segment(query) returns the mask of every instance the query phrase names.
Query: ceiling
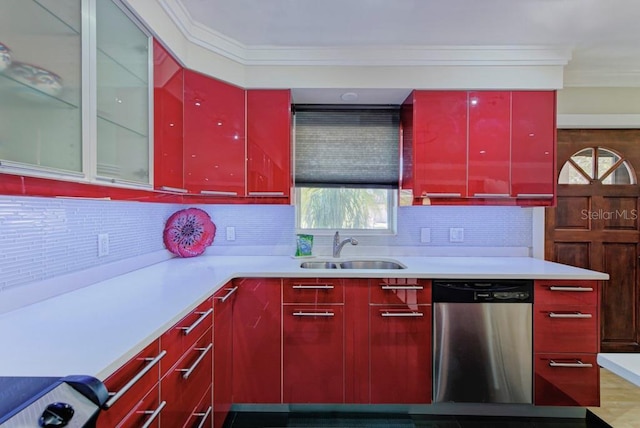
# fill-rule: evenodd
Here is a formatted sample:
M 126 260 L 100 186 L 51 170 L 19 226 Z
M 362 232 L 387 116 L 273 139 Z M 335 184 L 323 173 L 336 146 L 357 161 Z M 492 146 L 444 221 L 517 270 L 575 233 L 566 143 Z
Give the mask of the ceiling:
M 316 52 L 322 48 L 340 50 L 348 48 L 376 54 L 375 65 L 398 65 L 394 52 L 415 49 L 418 55 L 440 49 L 480 50 L 489 48 L 513 51 L 534 52 L 539 48 L 554 49 L 566 53 L 564 60 L 564 86 L 633 86 L 640 86 L 640 0 L 252 0 L 164 0 L 178 5 L 189 20 L 231 46 L 240 47 L 246 52 Z M 296 92 L 299 97 L 305 95 L 303 90 Z M 393 94 L 387 93 L 383 96 L 389 98 Z M 357 96 L 366 95 L 361 90 Z

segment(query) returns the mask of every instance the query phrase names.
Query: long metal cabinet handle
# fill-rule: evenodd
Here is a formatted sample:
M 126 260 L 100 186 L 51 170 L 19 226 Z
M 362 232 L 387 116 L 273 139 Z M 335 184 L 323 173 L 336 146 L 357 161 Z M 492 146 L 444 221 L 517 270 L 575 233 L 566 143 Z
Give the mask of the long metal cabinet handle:
M 197 426 L 197 428 L 203 428 L 206 421 L 208 417 L 212 411 L 212 406 L 209 406 L 205 413 L 194 413 L 194 416 L 201 418 L 200 422 Z
M 478 198 L 506 198 L 510 197 L 510 194 L 506 193 L 476 193 L 472 196 Z
M 424 315 L 423 313 L 419 312 L 382 312 L 381 315 L 383 317 L 423 317 Z
M 108 409 L 114 404 L 132 387 L 148 372 L 155 366 L 159 363 L 162 358 L 167 354 L 167 350 L 163 350 L 154 358 L 145 358 L 145 360 L 150 362 L 141 370 L 126 384 L 117 392 L 112 394 L 111 398 L 104 404 L 103 408 Z
M 285 194 L 284 192 L 280 191 L 252 191 L 248 192 L 249 197 L 250 196 L 284 196 Z
M 206 195 L 219 196 L 237 196 L 238 194 L 237 192 L 225 191 L 206 190 L 202 190 L 201 189 L 200 194 Z
M 150 414 L 150 416 L 147 420 L 142 426 L 141 428 L 148 428 L 160 414 L 163 409 L 166 405 L 166 401 L 162 401 L 157 408 L 153 411 L 146 411 L 142 413 L 149 414 Z
M 425 288 L 422 286 L 395 286 L 381 285 L 381 289 L 384 290 L 422 290 Z
M 296 311 L 298 312 L 293 312 L 293 316 L 310 316 L 329 317 L 333 317 L 334 313 L 330 311 L 320 312 L 310 312 Z
M 555 362 L 554 360 L 550 360 L 549 362 L 549 366 L 554 367 L 558 367 L 579 368 L 589 368 L 594 366 L 590 363 L 584 363 L 580 361 L 576 361 L 575 363 L 563 363 Z
M 587 314 L 578 312 L 574 313 L 559 313 L 549 312 L 549 317 L 552 318 L 578 318 L 583 319 L 588 318 L 592 318 L 592 314 Z
M 291 287 L 294 289 L 332 289 L 335 287 L 332 285 L 328 284 L 308 285 L 296 284 Z
M 179 328 L 183 331 L 184 335 L 187 335 L 191 333 L 195 327 L 196 327 L 203 321 L 213 312 L 213 308 L 209 308 L 206 312 L 198 312 L 196 313 L 201 315 L 193 324 L 188 327 L 181 327 Z
M 591 287 L 581 287 L 561 286 L 552 286 L 548 288 L 552 291 L 557 291 L 578 292 L 591 292 L 595 290 Z
M 422 194 L 419 198 L 440 198 L 438 197 L 445 198 L 459 198 L 462 196 L 461 193 L 433 193 L 427 192 Z
M 225 302 L 229 297 L 237 291 L 238 287 L 239 286 L 236 286 L 228 290 L 228 293 L 221 297 L 214 297 L 222 302 Z
M 540 198 L 549 199 L 553 198 L 554 194 L 545 194 L 527 193 L 519 193 L 515 196 L 518 198 Z
M 201 352 L 201 354 L 192 365 L 192 366 L 187 369 L 177 369 L 177 371 L 183 372 L 182 379 L 188 379 L 189 377 L 205 357 L 208 352 L 212 349 L 213 345 L 211 342 L 206 348 L 194 348 L 194 350 Z

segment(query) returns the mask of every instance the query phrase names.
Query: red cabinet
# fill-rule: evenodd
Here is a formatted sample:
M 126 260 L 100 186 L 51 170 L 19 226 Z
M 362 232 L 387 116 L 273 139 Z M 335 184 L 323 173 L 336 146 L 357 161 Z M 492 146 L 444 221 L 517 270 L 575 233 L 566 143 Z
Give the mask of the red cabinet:
M 405 166 L 403 188 L 412 187 L 414 196 L 434 198 L 443 197 L 452 198 L 467 197 L 467 93 L 463 91 L 414 91 L 407 103 L 410 107 L 409 111 L 406 105 L 403 111 L 404 139 L 403 158 Z
M 184 70 L 184 164 L 185 186 L 190 192 L 208 195 L 235 196 L 245 196 L 245 165 L 246 159 L 245 136 L 245 91 L 240 88 L 190 70 Z
M 511 93 L 506 91 L 479 91 L 468 93 L 469 118 L 468 135 L 468 192 L 470 197 L 510 197 L 510 154 L 511 110 Z
M 281 279 L 247 278 L 233 280 L 234 286 L 238 286 L 233 309 L 233 362 L 232 367 L 233 403 L 281 403 L 281 390 Z
M 153 50 L 154 56 L 154 185 L 155 189 L 180 191 L 184 188 L 183 175 L 183 107 L 184 103 L 183 68 L 159 42 L 154 40 Z
M 513 91 L 512 96 L 512 129 L 511 152 L 511 196 L 522 199 L 532 198 L 544 200 L 551 203 L 555 193 L 555 180 L 556 114 L 556 93 L 552 91 Z
M 139 353 L 132 358 L 103 382 L 112 396 L 105 405 L 107 410 L 100 413 L 97 423 L 97 427 L 111 428 L 117 426 L 127 420 L 127 426 L 135 426 L 135 422 L 141 418 L 130 414 L 135 411 L 143 414 L 145 422 L 156 419 L 166 403 L 160 401 L 158 384 L 160 370 L 158 365 L 167 352 L 160 351 L 159 341 L 155 340 Z
M 283 203 L 288 203 L 292 183 L 291 172 L 291 99 L 290 90 L 247 90 L 247 196 L 282 198 L 274 200 Z
M 343 403 L 345 399 L 344 389 L 345 385 L 345 363 L 344 290 L 341 279 L 284 279 L 282 318 L 283 350 L 282 360 L 283 392 L 283 403 Z
M 379 280 L 371 279 L 370 327 L 369 338 L 370 342 L 371 404 L 427 404 L 431 402 L 431 312 L 432 314 L 430 281 L 414 279 L 397 279 Z
M 233 396 L 232 384 L 233 350 L 233 312 L 235 301 L 235 294 L 238 289 L 231 281 L 227 285 L 214 294 L 214 356 L 213 369 L 214 373 L 213 388 L 214 427 L 218 428 L 222 427 L 232 404 Z
M 596 357 L 599 350 L 599 285 L 597 281 L 554 281 L 543 280 L 535 282 L 534 325 L 534 405 L 599 406 L 599 368 L 596 362 Z
M 413 190 L 414 204 L 463 203 L 541 205 L 552 205 L 555 188 L 555 91 L 414 91 L 405 102 L 402 109 L 403 139 L 403 162 L 402 189 Z

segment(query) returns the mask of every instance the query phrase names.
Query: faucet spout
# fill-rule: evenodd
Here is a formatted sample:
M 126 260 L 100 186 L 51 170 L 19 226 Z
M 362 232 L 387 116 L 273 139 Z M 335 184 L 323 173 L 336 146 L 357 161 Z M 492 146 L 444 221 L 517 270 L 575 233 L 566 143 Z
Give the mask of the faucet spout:
M 348 243 L 352 245 L 358 245 L 358 240 L 352 237 L 348 238 L 341 241 L 338 230 L 336 232 L 333 241 L 333 257 L 335 258 L 340 257 L 340 254 L 343 247 Z

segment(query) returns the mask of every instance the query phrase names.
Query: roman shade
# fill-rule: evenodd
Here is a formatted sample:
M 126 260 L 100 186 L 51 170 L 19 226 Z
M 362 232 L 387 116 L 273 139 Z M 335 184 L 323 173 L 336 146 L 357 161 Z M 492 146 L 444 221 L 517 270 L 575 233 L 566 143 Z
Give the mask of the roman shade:
M 295 106 L 295 186 L 319 187 L 334 187 L 338 186 L 355 187 L 397 187 L 399 180 L 399 108 L 334 108 L 310 106 Z

